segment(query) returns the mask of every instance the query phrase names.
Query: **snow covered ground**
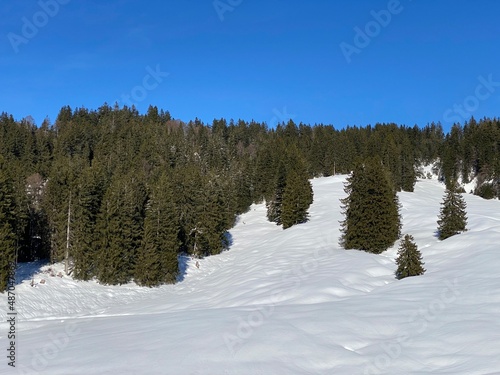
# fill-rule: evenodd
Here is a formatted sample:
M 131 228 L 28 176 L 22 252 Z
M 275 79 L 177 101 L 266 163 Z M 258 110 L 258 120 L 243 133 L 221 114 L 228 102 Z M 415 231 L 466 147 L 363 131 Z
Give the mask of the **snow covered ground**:
M 340 198 L 344 196 L 343 187 L 345 175 L 313 180 L 315 199 L 310 211 L 311 221 L 284 231 L 266 220 L 264 205 L 253 206 L 232 231 L 233 245 L 223 254 L 198 261 L 200 268 L 188 260 L 183 281 L 175 285 L 152 289 L 140 288 L 132 284 L 119 287 L 104 286 L 93 282 L 78 282 L 44 273 L 49 266 L 39 268 L 32 277 L 28 265 L 20 267 L 15 294 L 18 312 L 16 369 L 9 367 L 3 354 L 0 374 L 49 374 L 53 375 L 134 374 L 266 374 L 448 374 L 487 375 L 500 374 L 500 202 L 467 195 L 469 231 L 441 242 L 435 237 L 436 221 L 445 188 L 434 179 L 417 182 L 415 193 L 401 193 L 403 232 L 413 235 L 423 255 L 427 271 L 425 275 L 397 281 L 394 276 L 397 245 L 380 255 L 341 249 L 339 245 Z M 7 296 L 0 295 L 0 340 L 3 353 L 7 348 Z M 51 266 L 57 275 L 62 265 Z M 38 284 L 30 287 L 32 279 Z

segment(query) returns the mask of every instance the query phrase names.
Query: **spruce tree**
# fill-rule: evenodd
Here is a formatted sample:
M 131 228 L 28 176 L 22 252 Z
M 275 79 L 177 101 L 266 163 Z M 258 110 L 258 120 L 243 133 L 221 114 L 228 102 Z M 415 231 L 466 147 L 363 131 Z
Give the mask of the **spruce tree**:
M 208 184 L 207 188 L 203 197 L 203 204 L 200 208 L 202 209 L 198 217 L 200 221 L 198 226 L 201 230 L 200 244 L 203 255 L 215 255 L 221 253 L 228 245 L 226 239 L 226 233 L 232 224 L 226 211 L 226 205 L 221 186 L 214 182 Z
M 271 222 L 275 222 L 278 226 L 282 224 L 282 217 L 281 219 L 282 211 L 283 195 L 285 190 L 286 184 L 286 177 L 287 173 L 286 168 L 283 162 L 280 163 L 277 169 L 274 186 L 274 193 L 271 199 L 266 201 L 267 213 L 268 220 Z
M 74 267 L 74 278 L 82 280 L 88 280 L 97 275 L 96 274 L 97 256 L 94 236 L 96 226 L 97 218 L 104 193 L 104 180 L 101 169 L 94 166 L 83 171 L 78 182 L 78 190 L 76 196 L 74 207 L 73 241 L 72 252 Z
M 416 276 L 424 274 L 426 270 L 423 267 L 422 256 L 417 246 L 414 242 L 414 238 L 410 235 L 407 234 L 401 241 L 396 260 L 398 267 L 395 274 L 397 279 L 402 279 L 406 277 Z
M 411 143 L 407 137 L 403 141 L 401 152 L 401 187 L 403 191 L 409 192 L 413 192 L 416 181 L 415 164 L 414 152 Z
M 458 185 L 454 180 L 446 190 L 443 200 L 438 221 L 438 236 L 441 241 L 459 233 L 466 231 L 467 220 L 466 211 L 466 203 L 461 193 L 458 192 Z
M 178 218 L 173 198 L 173 189 L 167 176 L 163 174 L 153 187 L 146 205 L 144 225 L 144 233 L 141 244 L 138 250 L 136 265 L 134 273 L 134 278 L 136 283 L 143 286 L 153 287 L 165 283 L 175 283 L 179 271 L 177 254 L 180 244 L 178 237 L 179 227 Z
M 346 249 L 358 249 L 378 254 L 384 251 L 393 244 L 399 238 L 401 225 L 399 211 L 399 202 L 394 188 L 388 173 L 384 168 L 380 159 L 376 157 L 367 160 L 363 163 L 358 163 L 347 180 L 345 191 L 349 196 L 341 200 L 345 218 L 341 225 L 341 245 Z
M 142 239 L 143 231 L 143 212 L 145 201 L 145 193 L 142 183 L 133 175 L 117 176 L 105 194 L 97 220 L 96 226 L 97 274 L 99 281 L 105 284 L 123 284 L 128 282 L 132 279 L 136 261 L 136 255 Z
M 16 261 L 16 247 L 15 220 L 15 209 L 14 194 L 11 181 L 8 177 L 4 167 L 3 157 L 0 154 L 0 292 L 4 292 L 7 288 L 11 264 Z
M 283 199 L 281 219 L 284 230 L 296 224 L 305 223 L 308 219 L 308 210 L 313 200 L 313 193 L 311 185 L 306 174 L 296 170 L 291 170 L 287 176 L 285 188 L 283 194 Z

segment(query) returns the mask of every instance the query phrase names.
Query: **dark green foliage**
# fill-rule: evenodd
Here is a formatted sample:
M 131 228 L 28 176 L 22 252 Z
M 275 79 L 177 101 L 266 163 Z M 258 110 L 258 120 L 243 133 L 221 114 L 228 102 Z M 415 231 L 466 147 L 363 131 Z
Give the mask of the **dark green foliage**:
M 278 167 L 275 176 L 274 188 L 274 192 L 271 196 L 266 202 L 268 220 L 271 222 L 275 222 L 278 226 L 282 224 L 282 212 L 283 198 L 286 186 L 287 174 L 285 165 L 282 161 Z
M 332 125 L 279 124 L 274 130 L 261 123 L 218 119 L 209 127 L 197 119 L 188 123 L 176 120 L 168 113 L 151 105 L 144 116 L 134 108 L 104 105 L 96 110 L 63 107 L 52 126 L 48 118 L 38 128 L 30 117 L 17 121 L 6 113 L 0 114 L 0 156 L 3 160 L 13 206 L 14 218 L 5 233 L 13 233 L 18 262 L 49 258 L 53 263 L 69 259 L 73 276 L 86 280 L 95 277 L 106 283 L 122 283 L 134 278 L 144 286 L 173 281 L 176 264 L 170 252 L 171 272 L 155 268 L 156 261 L 161 241 L 153 235 L 154 207 L 163 207 L 165 203 L 155 198 L 159 176 L 165 173 L 172 190 L 172 205 L 176 210 L 175 223 L 178 227 L 179 252 L 201 257 L 219 253 L 227 247 L 227 231 L 234 225 L 236 216 L 246 211 L 252 203 L 268 202 L 269 219 L 286 227 L 307 220 L 307 206 L 312 200 L 308 178 L 350 173 L 355 167 L 355 158 L 380 158 L 393 191 L 413 191 L 416 165 L 440 161 L 441 177 L 447 184 L 461 176 L 464 181 L 493 182 L 479 188 L 476 193 L 488 198 L 500 195 L 500 121 L 496 119 L 471 120 L 463 125 L 456 124 L 447 135 L 439 123 L 419 128 L 385 124 L 364 127 L 350 126 L 337 130 Z M 385 241 L 374 236 L 377 253 L 394 237 L 394 229 Z M 346 236 L 347 241 L 361 247 L 359 239 Z M 399 221 L 392 209 L 391 221 Z M 155 271 L 148 275 L 144 270 L 148 267 Z M 358 223 L 351 220 L 350 224 L 354 229 Z M 364 227 L 358 233 L 371 232 Z
M 305 160 L 297 146 L 293 144 L 287 145 L 279 140 L 274 147 L 277 152 L 276 157 L 278 162 L 275 174 L 274 189 L 274 193 L 266 197 L 267 215 L 269 221 L 274 222 L 286 229 L 296 224 L 305 223 L 308 219 L 308 210 L 313 201 L 313 194 L 306 168 L 306 164 Z M 286 139 L 291 142 L 292 137 L 298 130 L 291 121 L 283 131 Z
M 123 284 L 128 282 L 132 279 L 134 270 L 136 266 L 136 255 L 141 244 L 143 233 L 143 212 L 146 198 L 143 184 L 136 176 L 128 175 L 121 177 L 116 177 L 104 197 L 100 212 L 97 218 L 96 228 L 97 276 L 100 281 L 105 284 Z
M 460 233 L 466 230 L 467 221 L 466 210 L 466 203 L 461 195 L 458 191 L 458 184 L 455 182 L 451 182 L 449 187 L 446 191 L 443 200 L 438 222 L 438 235 L 440 240 L 444 240 L 452 236 Z
M 232 221 L 225 211 L 227 210 L 222 188 L 216 181 L 212 181 L 208 186 L 202 197 L 202 203 L 199 207 L 198 221 L 197 226 L 197 242 L 195 255 L 200 256 L 215 255 L 220 253 L 227 248 L 226 237 L 226 232 L 232 225 Z
M 462 154 L 463 146 L 463 130 L 459 125 L 455 124 L 451 129 L 450 133 L 446 137 L 445 142 L 441 156 L 441 170 L 442 178 L 445 182 L 448 188 L 452 182 L 457 180 L 460 169 L 460 155 Z
M 296 170 L 292 170 L 287 174 L 286 185 L 283 194 L 283 202 L 282 207 L 281 220 L 284 230 L 294 225 L 304 223 L 308 220 L 308 209 L 313 201 L 313 194 L 312 187 L 306 175 Z
M 4 292 L 7 288 L 11 264 L 16 262 L 16 249 L 17 251 L 15 228 L 15 210 L 14 193 L 11 180 L 9 178 L 4 168 L 4 164 L 2 156 L 0 154 L 0 292 Z
M 342 233 L 341 244 L 345 249 L 358 249 L 378 254 L 390 247 L 399 238 L 401 225 L 400 220 L 398 199 L 387 172 L 384 168 L 380 159 L 376 157 L 357 164 L 348 179 L 344 191 L 349 195 L 341 200 L 345 219 L 342 223 L 341 228 Z
M 177 254 L 180 244 L 178 237 L 179 227 L 176 208 L 173 199 L 173 189 L 167 176 L 164 173 L 157 182 L 153 186 L 146 204 L 144 226 L 144 235 L 138 251 L 134 276 L 135 282 L 140 285 L 151 287 L 166 283 L 174 283 L 179 273 Z
M 494 184 L 492 183 L 482 183 L 474 192 L 474 194 L 479 196 L 485 199 L 492 199 L 496 197 L 497 195 L 497 189 L 496 189 Z
M 426 270 L 424 269 L 422 260 L 422 256 L 417 246 L 414 242 L 414 238 L 410 235 L 407 234 L 401 241 L 396 260 L 396 263 L 398 267 L 395 274 L 397 279 L 402 279 L 408 277 L 414 276 L 418 276 L 424 274 Z
M 74 207 L 78 191 L 77 184 L 79 173 L 84 169 L 86 164 L 84 160 L 78 156 L 70 157 L 65 155 L 59 157 L 53 162 L 51 172 L 45 187 L 42 202 L 42 208 L 47 219 L 50 233 L 50 258 L 51 262 L 59 262 L 66 258 L 66 252 L 69 244 L 71 249 L 74 218 Z M 68 218 L 70 235 L 69 242 L 67 234 L 68 228 Z M 73 206 L 69 205 L 73 201 Z
M 403 141 L 401 152 L 401 190 L 408 192 L 413 192 L 416 181 L 414 150 L 408 138 Z
M 80 176 L 77 183 L 77 189 L 73 206 L 74 218 L 71 230 L 72 238 L 72 249 L 71 253 L 74 265 L 74 278 L 82 280 L 88 280 L 93 278 L 97 273 L 97 262 L 98 256 L 95 245 L 96 240 L 95 235 L 96 223 L 104 193 L 105 184 L 102 169 L 97 166 L 93 166 L 84 170 Z

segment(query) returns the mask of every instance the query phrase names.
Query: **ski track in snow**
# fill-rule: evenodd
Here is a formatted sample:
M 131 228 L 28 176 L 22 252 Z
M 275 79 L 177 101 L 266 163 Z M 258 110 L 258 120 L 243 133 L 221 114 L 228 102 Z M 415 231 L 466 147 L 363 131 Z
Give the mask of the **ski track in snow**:
M 469 218 L 468 231 L 443 241 L 436 239 L 437 217 L 445 188 L 435 180 L 420 180 L 414 193 L 401 193 L 403 232 L 412 234 L 423 256 L 427 272 L 422 276 L 396 281 L 394 274 L 398 243 L 381 255 L 341 249 L 338 244 L 341 216 L 339 199 L 344 197 L 343 186 L 346 176 L 312 179 L 315 195 L 309 222 L 286 230 L 268 222 L 264 205 L 253 205 L 231 231 L 233 242 L 231 248 L 219 255 L 199 260 L 199 269 L 188 259 L 183 282 L 158 288 L 141 288 L 132 283 L 119 287 L 50 276 L 41 272 L 49 266 L 22 265 L 16 290 L 18 367 L 13 371 L 6 363 L 0 364 L 0 374 L 49 374 L 53 375 L 128 374 L 455 374 L 500 375 L 500 260 L 500 203 L 465 194 Z M 6 296 L 0 300 L 0 342 L 7 347 Z M 30 287 L 31 271 L 38 286 Z M 58 273 L 63 265 L 50 266 Z

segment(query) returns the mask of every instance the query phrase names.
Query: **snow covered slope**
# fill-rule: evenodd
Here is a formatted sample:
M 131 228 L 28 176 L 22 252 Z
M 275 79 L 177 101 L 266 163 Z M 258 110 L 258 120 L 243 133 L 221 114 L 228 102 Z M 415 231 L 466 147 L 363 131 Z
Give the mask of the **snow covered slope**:
M 37 287 L 31 287 L 28 266 L 20 269 L 16 295 L 19 314 L 16 369 L 8 368 L 5 356 L 0 365 L 0 374 L 90 375 L 95 374 L 253 374 L 447 374 L 488 375 L 500 373 L 500 203 L 465 194 L 468 205 L 469 231 L 441 242 L 435 237 L 436 221 L 444 189 L 435 179 L 417 182 L 415 193 L 401 193 L 403 232 L 413 235 L 423 255 L 427 271 L 425 275 L 397 281 L 394 276 L 397 245 L 380 256 L 339 248 L 340 198 L 344 197 L 343 186 L 345 175 L 312 180 L 315 199 L 310 211 L 311 219 L 308 223 L 284 230 L 266 221 L 264 205 L 254 205 L 231 232 L 233 243 L 228 252 L 199 261 L 199 268 L 188 260 L 183 281 L 175 285 L 152 289 L 140 288 L 132 284 L 120 287 L 103 286 L 93 282 L 79 282 L 39 272 L 33 276 Z M 6 296 L 0 296 L 0 340 L 4 354 L 7 347 Z M 61 265 L 53 267 L 57 275 Z

